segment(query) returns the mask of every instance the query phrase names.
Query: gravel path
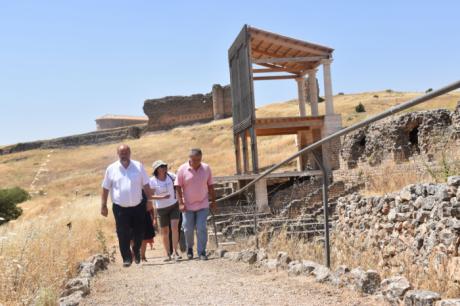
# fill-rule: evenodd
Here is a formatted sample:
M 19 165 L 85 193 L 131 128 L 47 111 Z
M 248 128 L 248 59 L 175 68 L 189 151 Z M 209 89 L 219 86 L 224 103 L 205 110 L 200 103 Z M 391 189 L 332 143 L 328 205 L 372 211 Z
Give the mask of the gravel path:
M 129 268 L 121 267 L 120 260 L 116 263 L 110 265 L 108 270 L 98 274 L 93 281 L 91 294 L 82 301 L 81 305 L 322 305 L 377 305 L 381 304 L 372 297 L 363 297 L 352 291 L 314 282 L 313 278 L 307 277 L 288 277 L 286 272 L 266 272 L 242 263 L 234 263 L 223 259 L 211 258 L 206 262 L 195 260 L 190 261 L 184 260 L 177 263 L 163 263 L 160 250 L 148 251 L 148 262 L 138 266 L 134 265 Z

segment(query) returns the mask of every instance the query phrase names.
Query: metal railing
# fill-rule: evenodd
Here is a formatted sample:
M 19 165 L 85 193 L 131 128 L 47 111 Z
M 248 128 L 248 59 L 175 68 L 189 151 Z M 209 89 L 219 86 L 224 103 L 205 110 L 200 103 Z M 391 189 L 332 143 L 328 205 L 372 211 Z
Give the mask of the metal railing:
M 442 88 L 435 90 L 391 108 L 385 111 L 360 122 L 338 131 L 304 148 L 293 154 L 284 160 L 274 165 L 261 173 L 253 180 L 238 190 L 217 200 L 218 203 L 229 199 L 244 192 L 271 173 L 303 154 L 310 152 L 320 147 L 328 142 L 361 128 L 400 112 L 409 108 L 427 101 L 452 91 L 460 88 L 460 79 Z M 327 179 L 323 176 L 323 197 L 325 218 L 327 222 L 328 215 L 327 194 Z M 326 222 L 325 227 L 325 244 L 326 264 L 329 268 L 330 263 L 329 250 L 330 252 L 329 244 L 328 225 Z M 315 159 L 321 169 L 323 169 L 323 161 L 320 161 L 316 156 Z

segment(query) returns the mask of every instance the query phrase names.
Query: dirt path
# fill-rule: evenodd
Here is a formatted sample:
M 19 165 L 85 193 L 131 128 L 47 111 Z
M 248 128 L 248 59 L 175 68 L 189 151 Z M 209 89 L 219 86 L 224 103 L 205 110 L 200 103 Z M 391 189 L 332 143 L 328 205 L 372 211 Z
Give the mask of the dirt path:
M 190 261 L 184 260 L 177 263 L 163 263 L 160 250 L 148 251 L 148 262 L 138 266 L 134 265 L 129 268 L 123 268 L 119 262 L 110 265 L 109 269 L 101 273 L 94 279 L 91 294 L 82 301 L 81 305 L 322 305 L 379 305 L 377 301 L 370 297 L 361 297 L 355 292 L 344 289 L 339 289 L 332 286 L 315 283 L 312 277 L 288 277 L 286 272 L 265 272 L 242 263 L 233 263 L 224 259 L 211 258 L 206 262 L 195 260 Z

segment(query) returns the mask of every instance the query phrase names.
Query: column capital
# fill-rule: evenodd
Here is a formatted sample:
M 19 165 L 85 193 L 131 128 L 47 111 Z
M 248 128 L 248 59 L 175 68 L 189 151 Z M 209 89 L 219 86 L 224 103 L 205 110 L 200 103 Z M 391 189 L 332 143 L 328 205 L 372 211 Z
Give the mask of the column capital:
M 305 81 L 305 77 L 303 76 L 298 76 L 300 77 L 296 77 L 295 80 L 295 81 L 300 82 Z
M 314 68 L 312 69 L 307 70 L 307 74 L 310 75 L 316 75 L 316 74 L 318 70 L 319 69 Z
M 326 58 L 328 59 L 323 59 L 319 62 L 324 65 L 330 64 L 334 61 L 333 60 L 332 58 Z

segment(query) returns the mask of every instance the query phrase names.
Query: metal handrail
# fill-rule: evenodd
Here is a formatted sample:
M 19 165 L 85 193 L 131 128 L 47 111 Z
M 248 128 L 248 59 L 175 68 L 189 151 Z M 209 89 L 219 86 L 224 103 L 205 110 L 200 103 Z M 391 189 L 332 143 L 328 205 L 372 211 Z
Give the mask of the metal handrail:
M 338 131 L 304 148 L 293 154 L 284 160 L 266 170 L 250 182 L 238 190 L 217 200 L 217 202 L 221 202 L 231 198 L 245 191 L 262 179 L 282 166 L 298 157 L 302 154 L 313 150 L 332 140 L 375 122 L 402 111 L 414 106 L 432 99 L 439 96 L 460 88 L 460 80 L 457 81 L 439 89 L 430 92 L 420 97 L 408 101 L 399 105 L 391 107 L 391 108 L 370 118 Z

